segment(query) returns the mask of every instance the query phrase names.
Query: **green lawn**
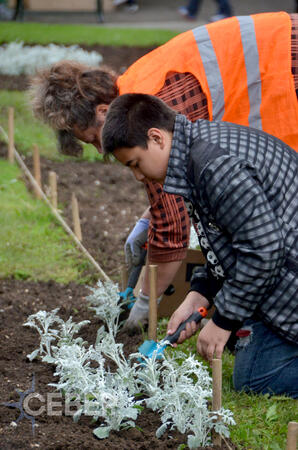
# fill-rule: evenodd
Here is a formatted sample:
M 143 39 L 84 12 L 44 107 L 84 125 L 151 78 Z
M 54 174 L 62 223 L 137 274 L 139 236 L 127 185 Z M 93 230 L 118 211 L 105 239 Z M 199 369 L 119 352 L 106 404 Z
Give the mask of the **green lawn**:
M 150 46 L 161 45 L 176 35 L 176 32 L 167 30 L 147 29 L 102 28 L 96 25 L 63 25 L 49 24 L 27 23 L 8 23 L 2 22 L 0 29 L 0 43 L 16 41 L 22 41 L 29 44 L 47 44 L 51 43 L 66 44 L 79 44 L 77 43 L 122 46 L 122 45 L 146 47 Z
M 33 144 L 38 145 L 41 155 L 55 160 L 63 160 L 67 158 L 58 153 L 56 145 L 56 139 L 55 134 L 52 129 L 34 118 L 29 105 L 29 100 L 26 92 L 12 91 L 6 91 L 0 90 L 0 124 L 4 129 L 7 135 L 8 131 L 8 107 L 14 107 L 14 116 L 15 142 L 16 148 L 24 154 L 29 155 L 32 153 Z M 84 145 L 84 158 L 91 161 L 96 160 L 101 160 L 102 156 L 98 153 L 94 147 L 90 145 Z M 3 137 L 0 132 L 0 140 L 5 141 Z
M 21 178 L 21 173 L 17 166 L 0 159 L 0 202 L 1 206 L 0 223 L 0 279 L 12 276 L 16 278 L 46 281 L 54 280 L 60 283 L 67 283 L 71 281 L 86 282 L 87 278 L 84 274 L 88 271 L 92 273 L 90 265 L 75 246 L 73 241 L 56 221 L 54 217 L 45 203 L 32 197 L 28 192 Z

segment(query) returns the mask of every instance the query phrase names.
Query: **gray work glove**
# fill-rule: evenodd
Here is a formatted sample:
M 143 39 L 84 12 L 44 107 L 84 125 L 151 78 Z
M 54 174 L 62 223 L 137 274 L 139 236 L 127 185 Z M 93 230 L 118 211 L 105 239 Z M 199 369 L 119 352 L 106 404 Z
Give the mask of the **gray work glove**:
M 148 322 L 149 304 L 149 296 L 146 295 L 140 290 L 138 297 L 133 306 L 130 312 L 129 316 L 124 325 L 124 329 L 129 330 L 134 330 L 143 326 Z M 158 305 L 162 299 L 161 295 L 157 300 Z
M 129 235 L 125 243 L 124 249 L 126 262 L 128 265 L 128 269 L 130 270 L 132 266 L 137 266 L 143 263 L 143 250 L 147 241 L 148 230 L 149 224 L 149 219 L 141 218 L 137 223 Z

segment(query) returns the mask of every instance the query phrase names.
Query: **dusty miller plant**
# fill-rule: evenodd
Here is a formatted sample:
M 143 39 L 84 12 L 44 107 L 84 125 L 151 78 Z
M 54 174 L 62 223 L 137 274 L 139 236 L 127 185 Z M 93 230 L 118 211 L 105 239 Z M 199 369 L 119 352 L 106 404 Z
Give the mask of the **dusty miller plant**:
M 92 346 L 86 348 L 77 344 L 69 344 L 61 346 L 55 354 L 56 362 L 56 368 L 55 375 L 59 377 L 59 382 L 50 384 L 58 389 L 68 393 L 80 403 L 80 407 L 74 416 L 74 420 L 78 420 L 81 414 L 90 415 L 96 420 L 100 418 L 104 420 L 104 424 L 93 431 L 97 437 L 104 438 L 108 436 L 110 431 L 134 426 L 139 411 L 134 397 L 137 385 L 135 381 L 136 376 L 135 363 L 131 364 L 125 360 L 121 347 L 122 345 L 115 342 L 112 335 L 104 331 L 102 326 L 101 331 L 102 339 L 97 340 L 96 349 Z M 107 357 L 116 363 L 116 370 L 112 372 L 106 368 Z M 91 367 L 91 362 L 96 362 L 96 368 Z
M 85 298 L 90 305 L 90 309 L 94 311 L 97 316 L 105 323 L 109 331 L 113 336 L 117 335 L 119 327 L 119 318 L 120 314 L 123 310 L 122 308 L 122 304 L 119 300 L 119 292 L 118 285 L 108 281 L 103 283 L 99 280 L 95 288 L 89 287 L 91 294 Z
M 74 416 L 74 420 L 78 420 L 81 414 L 91 415 L 96 420 L 100 418 L 104 420 L 104 424 L 93 431 L 97 437 L 104 438 L 108 436 L 110 431 L 134 426 L 139 412 L 139 403 L 134 399 L 137 392 L 136 372 L 137 362 L 125 359 L 123 348 L 123 344 L 116 343 L 115 339 L 119 326 L 119 315 L 122 309 L 119 303 L 118 287 L 109 281 L 104 286 L 100 281 L 96 288 L 89 288 L 94 293 L 87 298 L 91 309 L 104 321 L 108 331 L 103 326 L 99 328 L 95 345 L 87 348 L 86 343 L 80 337 L 74 338 L 74 334 L 90 321 L 85 321 L 75 324 L 70 317 L 65 323 L 57 314 L 58 308 L 49 313 L 42 311 L 29 317 L 24 325 L 33 327 L 39 332 L 41 340 L 40 347 L 27 356 L 32 360 L 39 354 L 44 362 L 53 363 L 56 367 L 55 374 L 59 379 L 58 383 L 49 384 L 68 394 L 66 399 L 74 399 L 79 406 Z M 113 373 L 107 367 L 107 360 L 113 361 L 116 369 Z M 51 327 L 54 323 L 58 324 L 58 330 Z M 95 362 L 96 368 L 91 366 Z
M 225 424 L 233 424 L 234 422 L 229 411 L 222 409 L 219 412 L 221 419 L 216 429 L 216 421 L 218 412 L 209 414 L 208 403 L 212 395 L 211 383 L 211 379 L 207 371 L 203 366 L 201 362 L 197 361 L 193 355 L 186 358 L 184 354 L 177 351 L 173 357 L 166 356 L 160 363 L 157 359 L 147 360 L 139 376 L 143 389 L 149 396 L 145 401 L 147 406 L 153 410 L 158 411 L 161 415 L 162 424 L 155 434 L 159 437 L 169 428 L 171 430 L 176 429 L 183 434 L 188 434 L 188 445 L 190 449 L 210 444 L 210 432 L 213 429 L 228 437 L 228 430 Z M 161 365 L 157 369 L 157 363 Z
M 37 45 L 33 46 L 24 46 L 22 42 L 10 42 L 12 43 L 4 44 L 0 49 L 0 73 L 8 75 L 18 75 L 23 74 L 32 75 L 38 69 L 65 59 L 75 60 L 93 66 L 98 66 L 102 61 L 102 56 L 98 53 L 94 51 L 88 52 L 76 45 L 69 46 L 57 45 L 52 43 L 46 46 Z
M 59 343 L 59 346 L 72 342 L 83 344 L 82 337 L 77 337 L 74 341 L 73 336 L 79 332 L 82 327 L 90 323 L 90 321 L 86 320 L 79 323 L 72 323 L 72 316 L 65 323 L 57 314 L 59 307 L 49 312 L 45 311 L 40 311 L 34 314 L 30 315 L 24 325 L 36 329 L 40 336 L 40 343 L 39 348 L 35 349 L 31 354 L 27 355 L 28 359 L 31 361 L 39 355 L 41 356 L 43 361 L 50 363 L 55 362 L 55 357 L 53 353 L 57 352 L 57 347 L 52 344 Z M 53 327 L 54 323 L 58 325 L 58 329 Z
M 135 426 L 135 422 L 143 404 L 160 414 L 162 423 L 156 433 L 159 438 L 167 430 L 177 430 L 184 434 L 188 434 L 188 447 L 192 449 L 210 444 L 210 434 L 213 429 L 224 436 L 229 436 L 227 425 L 235 424 L 230 410 L 210 411 L 207 407 L 212 395 L 211 379 L 205 367 L 191 355 L 187 359 L 183 353 L 177 351 L 171 356 L 166 354 L 161 360 L 154 355 L 149 359 L 138 353 L 125 357 L 122 344 L 116 342 L 116 336 L 119 329 L 119 316 L 122 310 L 117 285 L 110 282 L 98 283 L 96 288 L 90 288 L 92 294 L 87 297 L 90 307 L 105 324 L 99 328 L 95 344 L 90 346 L 79 337 L 73 337 L 88 320 L 76 324 L 70 319 L 65 322 L 57 316 L 57 309 L 48 313 L 42 311 L 29 317 L 25 325 L 36 328 L 40 335 L 40 347 L 28 356 L 31 360 L 39 354 L 43 361 L 52 363 L 56 366 L 55 375 L 59 377 L 59 382 L 50 384 L 68 395 L 68 398 L 76 399 L 78 408 L 73 418 L 76 422 L 82 414 L 93 416 L 93 420 L 101 419 L 101 425 L 93 431 L 98 438 L 107 438 L 111 430 L 118 430 Z M 140 394 L 145 398 L 136 401 Z M 56 323 L 56 330 L 52 325 Z

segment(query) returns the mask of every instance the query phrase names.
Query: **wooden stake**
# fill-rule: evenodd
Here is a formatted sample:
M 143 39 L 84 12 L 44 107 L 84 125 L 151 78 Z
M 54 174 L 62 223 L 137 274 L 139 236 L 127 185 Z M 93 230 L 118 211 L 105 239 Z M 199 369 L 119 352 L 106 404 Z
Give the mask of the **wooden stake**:
M 148 339 L 156 341 L 157 337 L 157 265 L 149 265 L 149 285 L 150 289 L 149 298 L 149 318 L 148 335 Z
M 222 404 L 222 360 L 220 359 L 213 359 L 212 362 L 212 372 L 213 388 L 212 409 L 213 411 L 217 411 L 221 408 Z M 221 436 L 215 433 L 214 432 L 213 439 L 213 444 L 216 445 L 221 445 Z
M 78 241 L 82 241 L 82 236 L 80 223 L 79 212 L 79 208 L 77 199 L 74 193 L 72 193 L 72 214 L 73 218 L 74 232 L 77 237 L 80 240 Z
M 40 160 L 39 149 L 37 145 L 34 145 L 33 148 L 33 153 L 34 173 L 34 177 L 39 187 L 41 188 L 41 177 Z M 36 197 L 40 199 L 41 198 L 40 189 L 36 189 L 35 187 L 35 193 Z
M 286 450 L 296 450 L 297 446 L 298 436 L 298 423 L 296 422 L 289 422 L 288 424 L 287 441 L 286 446 Z
M 49 175 L 50 199 L 51 203 L 54 208 L 57 209 L 57 176 L 55 172 L 50 170 Z
M 128 276 L 128 274 L 126 266 L 122 266 L 121 269 L 121 279 L 122 293 L 127 288 Z
M 8 110 L 8 159 L 10 163 L 13 163 L 14 161 L 14 109 L 13 107 L 9 107 Z

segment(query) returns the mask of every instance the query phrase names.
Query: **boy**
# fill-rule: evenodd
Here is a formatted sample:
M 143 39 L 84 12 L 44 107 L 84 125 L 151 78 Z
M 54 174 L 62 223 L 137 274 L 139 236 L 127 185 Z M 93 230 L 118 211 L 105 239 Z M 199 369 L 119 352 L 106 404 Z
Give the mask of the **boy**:
M 193 216 L 201 246 L 207 261 L 207 266 L 192 277 L 190 293 L 170 319 L 167 332 L 174 332 L 179 324 L 200 306 L 208 306 L 214 302 L 216 309 L 212 318 L 199 334 L 197 348 L 200 354 L 210 362 L 214 356 L 220 358 L 231 331 L 238 330 L 239 341 L 237 345 L 234 374 L 235 389 L 265 393 L 285 394 L 298 398 L 298 347 L 297 343 L 298 327 L 298 265 L 297 261 L 298 247 L 298 200 L 297 153 L 278 139 L 262 131 L 226 122 L 211 122 L 201 119 L 194 123 L 170 109 L 162 100 L 146 94 L 126 94 L 113 101 L 108 111 L 102 133 L 102 144 L 105 154 L 112 154 L 122 163 L 130 168 L 138 181 L 155 180 L 162 184 L 165 192 L 180 195 L 193 206 Z M 180 336 L 179 342 L 192 335 L 197 329 L 193 322 Z

